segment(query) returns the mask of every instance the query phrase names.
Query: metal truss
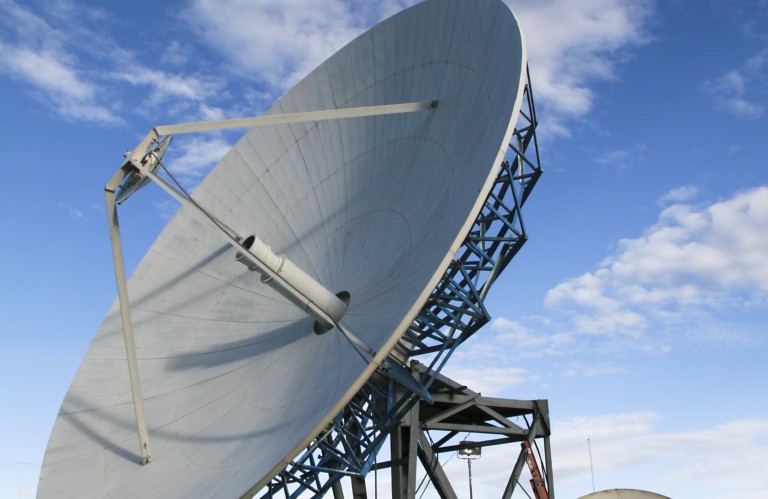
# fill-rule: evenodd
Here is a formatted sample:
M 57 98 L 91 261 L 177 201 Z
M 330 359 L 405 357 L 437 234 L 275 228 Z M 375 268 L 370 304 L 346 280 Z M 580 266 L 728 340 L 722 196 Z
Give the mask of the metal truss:
M 528 82 L 525 87 L 522 109 L 505 159 L 500 166 L 494 185 L 462 246 L 457 255 L 398 346 L 399 351 L 407 358 L 437 353 L 430 367 L 438 371 L 452 351 L 491 319 L 483 304 L 489 289 L 527 239 L 521 210 L 542 172 L 540 165 L 535 130 L 537 124 L 532 93 Z
M 431 403 L 429 388 L 448 359 L 457 347 L 491 319 L 483 303 L 490 288 L 527 239 L 521 210 L 542 172 L 536 136 L 537 121 L 528 71 L 521 109 L 507 154 L 499 167 L 494 185 L 461 248 L 410 327 L 385 363 L 306 450 L 266 485 L 258 495 L 264 498 L 280 497 L 295 498 L 302 496 L 321 497 L 330 490 L 339 495 L 338 481 L 345 476 L 364 477 L 373 466 L 376 454 L 386 439 L 421 398 Z M 415 376 L 405 366 L 407 359 L 423 357 L 429 365 Z
M 548 498 L 554 499 L 553 477 L 551 470 L 550 427 L 547 400 L 515 400 L 485 397 L 442 375 L 438 375 L 430 391 L 433 403 L 421 401 L 412 408 L 409 414 L 391 434 L 391 461 L 378 464 L 377 469 L 390 468 L 393 486 L 392 497 L 397 499 L 417 497 L 427 477 L 441 497 L 448 499 L 459 498 L 438 459 L 440 454 L 514 443 L 521 444 L 517 459 L 501 498 L 508 499 L 512 496 L 526 462 L 531 464 L 537 460 L 528 453 L 533 445 L 538 450 L 537 439 L 543 439 L 544 457 L 539 451 L 536 469 L 542 464 L 544 485 Z M 427 476 L 417 488 L 415 466 L 417 457 Z M 415 365 L 413 371 L 424 373 L 424 366 Z

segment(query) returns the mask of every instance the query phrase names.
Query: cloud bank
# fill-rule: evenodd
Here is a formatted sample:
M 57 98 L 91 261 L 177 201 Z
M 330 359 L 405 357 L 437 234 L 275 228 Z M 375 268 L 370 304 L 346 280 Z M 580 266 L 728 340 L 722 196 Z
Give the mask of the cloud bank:
M 658 222 L 647 230 L 641 237 L 619 241 L 616 252 L 601 262 L 596 270 L 565 281 L 546 293 L 545 303 L 550 309 L 571 313 L 576 330 L 583 333 L 606 334 L 630 334 L 645 331 L 652 321 L 668 321 L 684 319 L 705 309 L 724 310 L 765 306 L 768 294 L 768 237 L 768 187 L 764 186 L 735 194 L 731 198 L 703 207 L 680 203 L 670 205 L 661 212 Z M 689 193 L 677 189 L 666 197 L 672 199 Z
M 282 94 L 333 53 L 372 25 L 416 2 L 412 0 L 369 2 L 361 0 L 334 0 L 322 3 L 306 0 L 248 2 L 244 0 L 193 0 L 186 17 L 208 44 L 227 60 L 231 69 L 267 85 L 276 96 Z M 595 97 L 588 86 L 596 80 L 617 78 L 616 68 L 627 56 L 627 50 L 650 40 L 645 27 L 653 9 L 650 1 L 596 0 L 576 2 L 561 0 L 548 0 L 540 2 L 514 1 L 507 2 L 519 18 L 526 36 L 535 95 L 547 114 L 544 132 L 568 136 L 570 120 L 582 117 L 592 109 Z

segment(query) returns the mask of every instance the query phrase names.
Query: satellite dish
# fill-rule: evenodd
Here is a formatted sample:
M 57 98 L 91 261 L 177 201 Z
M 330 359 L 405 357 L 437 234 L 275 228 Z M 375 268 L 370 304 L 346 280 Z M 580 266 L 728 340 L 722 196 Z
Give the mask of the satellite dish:
M 64 399 L 45 453 L 38 497 L 239 496 L 269 481 L 333 419 L 388 355 L 413 320 L 448 267 L 483 205 L 507 148 L 521 104 L 526 68 L 525 43 L 516 19 L 501 0 L 427 0 L 382 22 L 343 48 L 288 92 L 267 114 L 271 116 L 408 103 L 430 103 L 412 112 L 251 127 L 194 191 L 194 204 L 184 204 L 153 244 L 128 281 L 136 354 L 143 392 L 143 414 L 152 444 L 151 463 L 142 466 L 136 443 L 136 425 L 119 304 L 113 304 L 87 352 Z M 300 270 L 343 303 L 337 311 L 303 309 L 250 269 L 253 253 L 246 243 L 255 241 Z M 222 228 L 201 219 L 197 205 L 218 217 L 235 244 L 222 240 Z M 134 192 L 141 186 L 127 183 L 122 192 Z

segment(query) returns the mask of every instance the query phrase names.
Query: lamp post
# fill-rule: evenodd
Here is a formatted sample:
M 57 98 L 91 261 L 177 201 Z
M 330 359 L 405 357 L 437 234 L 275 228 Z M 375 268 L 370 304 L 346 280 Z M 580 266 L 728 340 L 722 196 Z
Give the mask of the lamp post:
M 481 448 L 476 442 L 466 441 L 466 440 L 462 442 L 462 446 L 457 453 L 458 457 L 467 461 L 468 467 L 469 489 L 469 495 L 470 499 L 473 499 L 472 478 L 471 466 L 472 460 L 481 458 Z

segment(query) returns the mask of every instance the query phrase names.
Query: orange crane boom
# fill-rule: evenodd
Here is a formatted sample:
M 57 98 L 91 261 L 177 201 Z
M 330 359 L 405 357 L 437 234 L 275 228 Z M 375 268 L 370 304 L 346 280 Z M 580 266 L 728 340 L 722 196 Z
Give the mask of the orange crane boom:
M 526 459 L 532 478 L 530 481 L 532 489 L 534 493 L 535 499 L 549 499 L 549 495 L 547 490 L 545 484 L 529 442 L 526 439 L 522 444 L 523 449 L 526 451 Z

